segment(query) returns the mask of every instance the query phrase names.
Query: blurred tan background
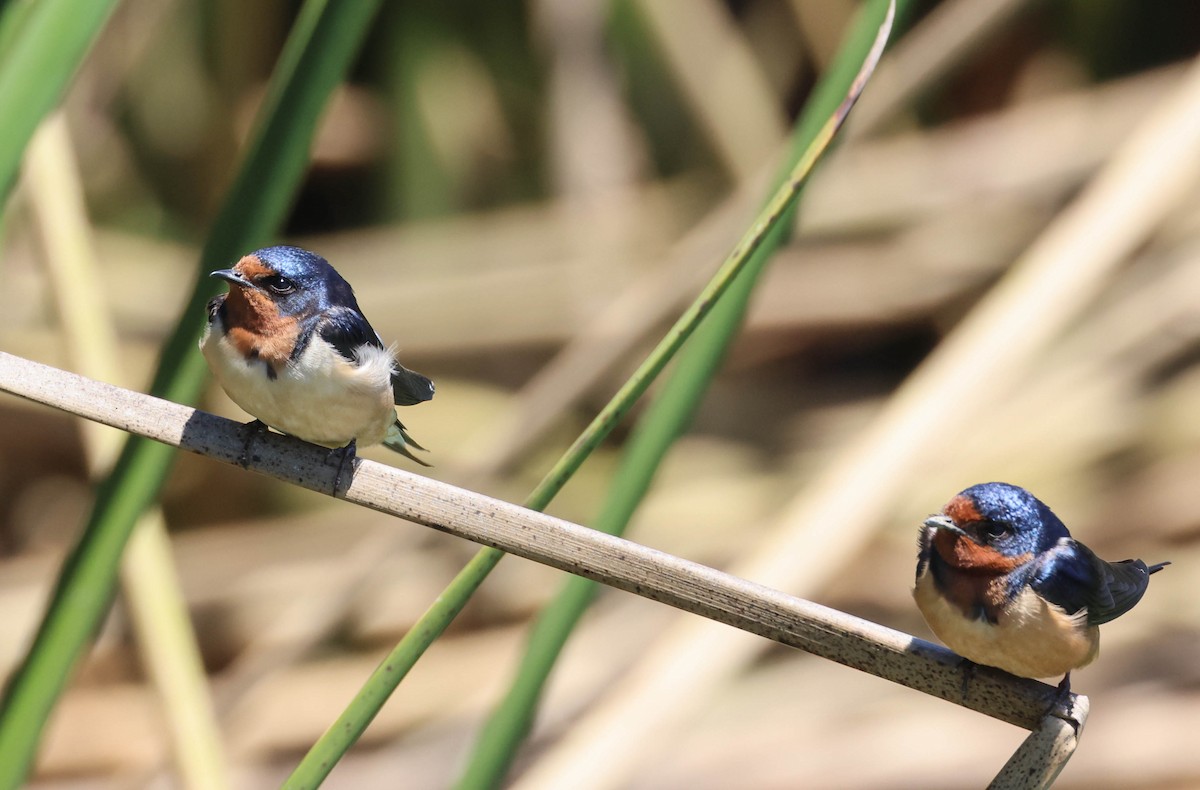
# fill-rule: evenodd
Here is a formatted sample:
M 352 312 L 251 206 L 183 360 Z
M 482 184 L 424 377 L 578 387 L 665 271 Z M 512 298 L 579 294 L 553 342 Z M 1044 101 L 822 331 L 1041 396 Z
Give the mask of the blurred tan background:
M 355 286 L 365 313 L 406 364 L 437 381 L 437 398 L 400 415 L 433 461 L 432 477 L 519 502 L 696 291 L 750 221 L 798 108 L 832 56 L 857 3 L 846 0 L 624 0 L 614 3 L 538 0 L 479 4 L 387 3 L 348 84 L 336 96 L 314 150 L 312 168 L 282 239 L 323 253 Z M 628 535 L 637 541 L 717 567 L 730 567 L 770 535 L 793 499 L 879 412 L 891 393 L 1037 238 L 1173 88 L 1200 47 L 1200 6 L 1188 0 L 950 0 L 916 3 L 897 49 L 922 34 L 904 69 L 870 85 L 844 141 L 807 190 L 795 240 L 769 266 L 744 331 L 688 433 L 674 449 Z M 1200 552 L 1200 212 L 1195 183 L 1084 310 L 941 447 L 952 447 L 899 472 L 908 481 L 868 545 L 815 600 L 929 639 L 909 595 L 919 520 L 967 484 L 998 478 L 1030 487 L 1104 558 L 1172 559 L 1135 612 L 1106 627 L 1099 662 L 1073 676 L 1075 690 L 1091 697 L 1092 719 L 1058 787 L 1200 787 L 1200 605 L 1189 587 Z M 163 502 L 180 571 L 221 715 L 237 788 L 275 787 L 475 548 L 464 542 L 188 455 L 179 459 Z M 193 278 L 192 269 L 297 4 L 130 0 L 122 3 L 70 92 L 66 107 L 109 305 L 132 381 L 145 382 Z M 708 699 L 686 727 L 661 732 L 630 786 L 639 788 L 982 787 L 1024 737 L 1023 731 L 852 670 L 777 647 Z M 452 782 L 482 718 L 509 678 L 532 616 L 558 588 L 561 574 L 510 557 L 404 685 L 326 786 L 440 788 Z M 92 502 L 77 424 L 63 415 L 0 396 L 0 677 L 24 654 L 54 577 Z M 33 787 L 175 787 L 160 716 L 120 601 L 51 723 Z M 627 594 L 605 591 L 562 660 L 526 756 L 551 746 L 681 614 Z M 26 188 L 10 201 L 0 239 L 0 349 L 53 364 L 68 365 Z M 595 516 L 625 436 L 620 429 L 549 509 L 585 525 Z M 214 386 L 203 407 L 246 420 Z M 376 447 L 363 455 L 402 466 L 403 460 Z

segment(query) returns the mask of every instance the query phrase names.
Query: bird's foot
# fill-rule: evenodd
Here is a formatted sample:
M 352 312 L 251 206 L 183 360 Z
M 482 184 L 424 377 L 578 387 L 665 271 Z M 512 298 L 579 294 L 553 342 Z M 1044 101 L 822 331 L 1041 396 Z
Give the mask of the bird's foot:
M 1071 696 L 1070 672 L 1067 672 L 1062 680 L 1057 687 L 1057 691 L 1048 714 L 1060 709 L 1064 710 L 1067 715 L 1071 716 L 1073 712 L 1073 708 Z
M 255 419 L 242 425 L 241 430 L 244 436 L 243 447 L 237 461 L 242 468 L 248 468 L 249 462 L 251 458 L 251 450 L 253 445 L 260 436 L 268 431 L 268 426 L 259 419 Z
M 978 665 L 974 662 L 965 658 L 961 658 L 962 678 L 961 693 L 963 702 L 967 699 L 971 682 L 974 678 Z
M 335 453 L 338 457 L 338 464 L 334 482 L 333 495 L 337 496 L 339 492 L 343 490 L 342 485 L 343 476 L 348 466 L 350 468 L 352 477 L 354 461 L 357 455 L 356 450 L 356 439 L 352 439 L 348 444 L 343 447 L 334 449 L 330 451 L 331 458 Z

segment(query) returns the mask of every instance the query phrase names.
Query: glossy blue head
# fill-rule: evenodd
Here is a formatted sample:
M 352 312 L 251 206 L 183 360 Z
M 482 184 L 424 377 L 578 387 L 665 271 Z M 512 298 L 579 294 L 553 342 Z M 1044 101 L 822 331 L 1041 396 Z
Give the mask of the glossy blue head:
M 948 502 L 941 516 L 932 517 L 925 523 L 944 533 L 948 544 L 951 536 L 964 538 L 979 548 L 964 552 L 965 546 L 959 546 L 959 554 L 991 554 L 1008 558 L 1031 557 L 1053 547 L 1061 537 L 1069 537 L 1069 531 L 1049 508 L 1025 489 L 1008 483 L 992 482 L 973 486 L 962 491 Z
M 211 272 L 213 276 L 225 279 L 242 290 L 263 310 L 268 302 L 284 317 L 300 317 L 313 314 L 332 306 L 344 306 L 359 310 L 354 294 L 348 282 L 321 256 L 295 246 L 273 246 L 258 250 L 243 257 L 233 268 Z

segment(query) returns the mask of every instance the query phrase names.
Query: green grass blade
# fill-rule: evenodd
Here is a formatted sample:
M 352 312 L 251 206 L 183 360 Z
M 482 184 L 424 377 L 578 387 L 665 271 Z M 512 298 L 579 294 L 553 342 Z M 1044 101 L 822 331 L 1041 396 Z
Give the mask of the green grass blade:
M 307 166 L 308 151 L 319 115 L 334 87 L 343 79 L 361 44 L 379 2 L 332 3 L 327 0 L 307 0 L 282 53 L 243 164 L 202 253 L 193 293 L 164 349 L 153 387 L 154 394 L 185 403 L 196 399 L 205 378 L 204 362 L 195 349 L 204 302 L 216 287 L 205 274 L 268 239 L 281 224 Z M 111 476 L 99 487 L 94 508 L 80 541 L 66 561 L 30 652 L 9 683 L 0 706 L 0 789 L 17 786 L 27 774 L 47 717 L 110 602 L 121 554 L 138 516 L 156 499 L 175 455 L 170 447 L 140 439 L 128 440 Z
M 26 146 L 43 117 L 59 102 L 76 70 L 116 4 L 115 0 L 42 0 L 36 4 L 6 3 L 3 8 L 5 41 L 3 60 L 0 64 L 0 125 L 0 201 L 6 197 L 14 181 Z
M 683 352 L 675 370 L 632 433 L 594 528 L 612 534 L 622 534 L 648 491 L 661 462 L 677 438 L 684 432 L 742 323 L 757 279 L 774 253 L 788 238 L 796 206 L 793 202 L 748 261 L 746 267 Z M 535 622 L 524 654 L 507 693 L 483 726 L 458 787 L 464 789 L 499 787 L 532 726 L 541 694 L 563 647 L 599 589 L 597 582 L 572 576 Z M 887 0 L 879 0 L 861 11 L 831 67 L 816 88 L 794 128 L 792 154 L 784 172 L 785 179 L 811 146 L 820 144 L 821 131 L 829 119 L 835 117 L 848 96 L 854 96 L 862 74 L 873 69 L 872 45 L 887 38 Z
M 32 0 L 9 0 L 0 5 L 0 69 L 4 68 L 5 57 L 10 50 L 33 6 Z
M 834 111 L 812 117 L 814 126 L 783 181 L 758 218 L 731 253 L 711 281 L 640 366 L 553 467 L 523 504 L 530 509 L 543 510 L 593 451 L 626 414 L 745 270 L 753 266 L 757 252 L 774 232 L 783 232 L 798 192 L 846 116 L 882 50 L 886 35 L 877 22 L 859 53 L 855 68 L 863 64 L 861 53 L 868 50 L 869 67 L 856 74 L 848 97 L 846 86 L 833 102 Z M 312 747 L 283 786 L 288 790 L 317 788 L 363 732 L 404 677 L 462 609 L 478 587 L 505 554 L 499 550 L 485 547 L 465 566 L 368 679 L 350 704 Z M 876 8 L 890 11 L 892 7 L 888 0 L 876 0 Z

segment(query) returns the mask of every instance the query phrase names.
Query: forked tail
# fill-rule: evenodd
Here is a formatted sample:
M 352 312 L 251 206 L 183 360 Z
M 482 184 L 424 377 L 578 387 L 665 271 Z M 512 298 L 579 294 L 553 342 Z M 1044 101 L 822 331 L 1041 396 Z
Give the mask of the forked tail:
M 422 451 L 427 451 L 409 435 L 401 422 L 397 418 L 391 427 L 390 426 L 382 444 L 392 450 L 401 454 L 420 465 L 426 467 L 431 467 L 432 465 L 415 456 L 409 448 L 413 448 Z

